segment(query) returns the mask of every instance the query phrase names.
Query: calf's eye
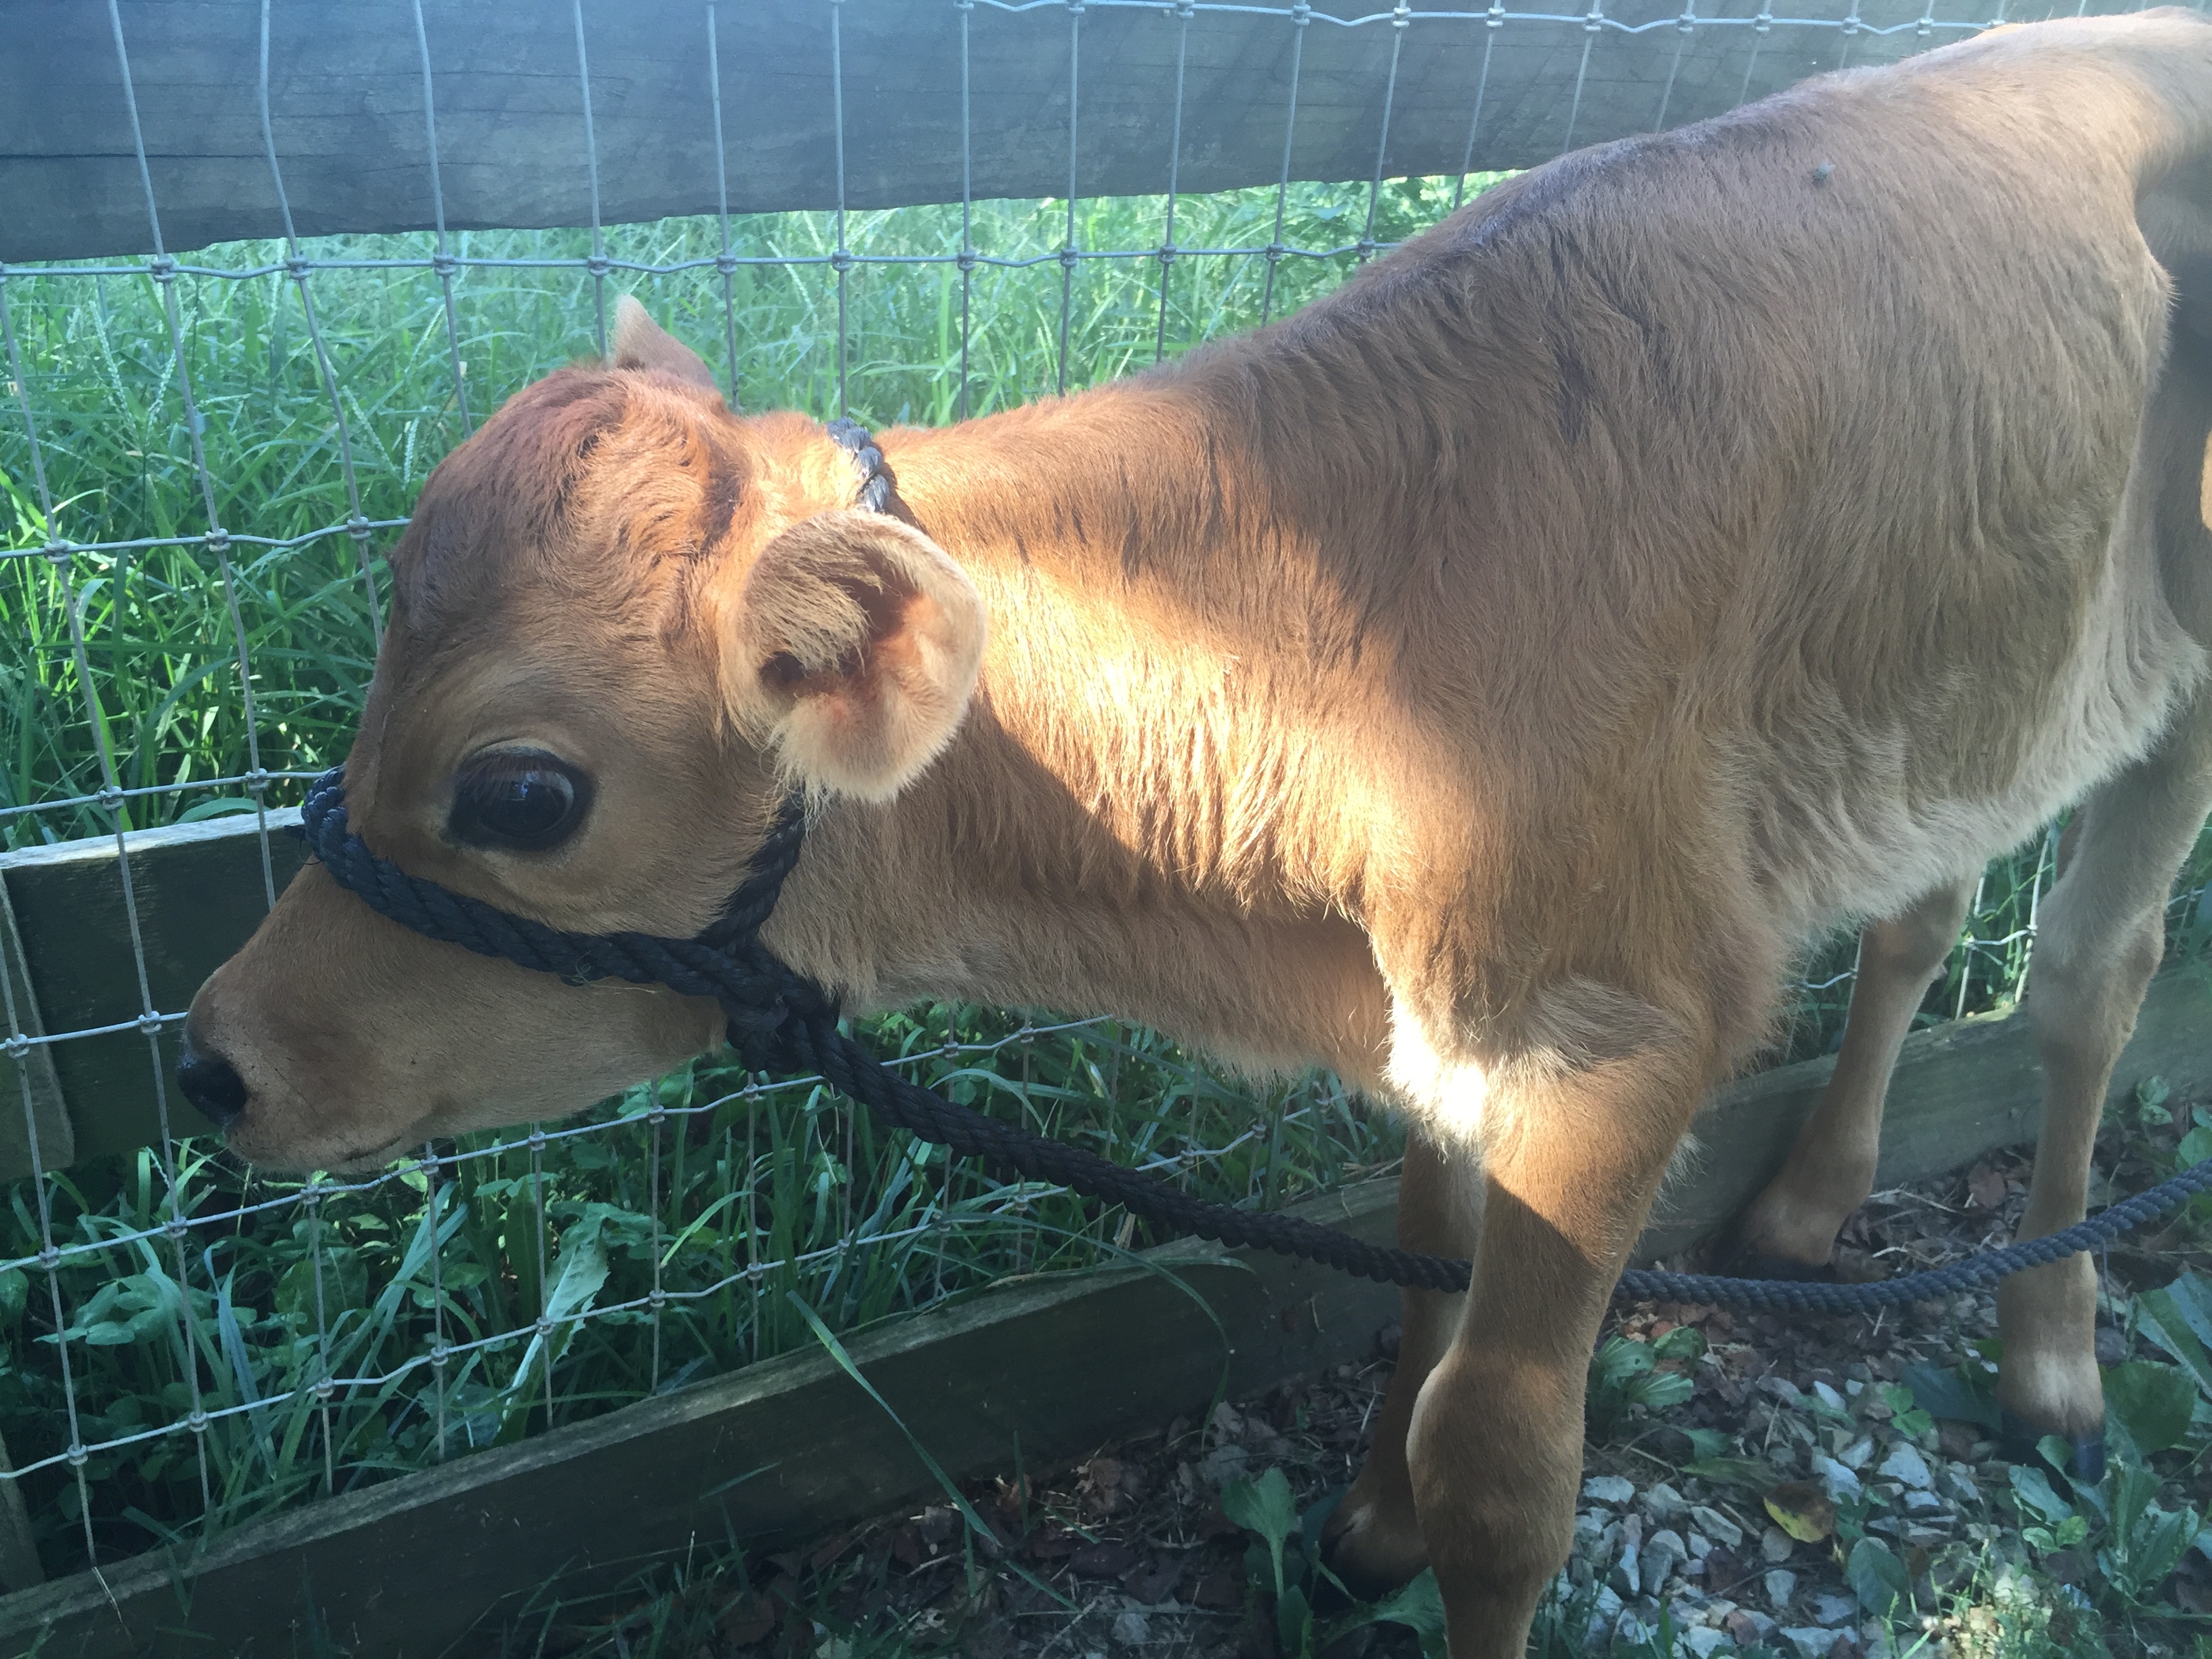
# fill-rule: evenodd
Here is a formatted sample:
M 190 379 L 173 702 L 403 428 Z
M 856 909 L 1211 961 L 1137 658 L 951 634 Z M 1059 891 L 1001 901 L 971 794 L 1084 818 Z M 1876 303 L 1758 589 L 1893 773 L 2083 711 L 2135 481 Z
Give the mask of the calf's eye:
M 471 762 L 456 780 L 448 828 L 453 837 L 467 844 L 523 851 L 544 850 L 564 842 L 580 827 L 591 803 L 591 781 L 586 775 L 556 757 L 538 753 L 518 752 L 489 755 Z

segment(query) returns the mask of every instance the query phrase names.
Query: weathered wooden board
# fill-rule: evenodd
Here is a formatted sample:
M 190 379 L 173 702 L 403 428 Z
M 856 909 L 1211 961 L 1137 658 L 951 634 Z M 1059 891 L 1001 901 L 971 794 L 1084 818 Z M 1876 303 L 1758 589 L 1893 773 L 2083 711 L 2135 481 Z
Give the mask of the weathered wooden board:
M 1177 120 L 1177 53 L 1183 53 L 1178 185 L 1186 191 L 1271 184 L 1282 176 L 1295 66 L 1297 103 L 1287 159 L 1291 179 L 1342 180 L 1534 165 L 1569 147 L 1709 116 L 1838 64 L 1884 62 L 1953 37 L 1988 14 L 1947 4 L 1945 27 L 1919 33 L 1923 0 L 1863 0 L 1859 33 L 1772 16 L 1759 0 L 1700 4 L 1686 33 L 1679 0 L 1635 0 L 1490 22 L 1470 0 L 1407 7 L 1401 28 L 1370 0 L 1324 0 L 1301 27 L 1289 7 L 1197 9 L 1185 30 L 1170 3 L 961 9 L 956 0 L 586 1 L 580 6 L 598 166 L 596 212 L 608 224 L 715 210 L 718 202 L 709 19 L 717 33 L 728 204 L 733 211 L 834 208 L 841 199 L 832 18 L 842 58 L 843 200 L 855 208 L 959 200 L 962 188 L 962 39 L 967 27 L 969 181 L 975 198 L 1061 196 L 1070 188 L 1070 64 L 1076 60 L 1073 187 L 1084 196 L 1164 191 Z M 434 222 L 422 54 L 410 0 L 276 0 L 270 9 L 268 88 L 273 137 L 295 222 L 301 234 L 420 229 Z M 595 211 L 574 10 L 547 0 L 422 0 L 447 223 L 452 228 L 586 225 Z M 37 260 L 147 252 L 152 246 L 121 69 L 106 7 L 76 0 L 13 0 L 0 67 L 0 259 Z M 261 127 L 258 0 L 121 0 L 122 27 L 162 232 L 171 252 L 283 230 Z M 1800 14 L 1840 22 L 1850 8 L 1832 0 Z
M 137 1021 L 144 1010 L 131 916 L 112 838 L 74 841 L 0 855 L 0 878 L 27 964 L 25 976 L 46 1032 L 63 1034 Z M 259 830 L 251 814 L 130 835 L 129 871 L 144 957 L 145 990 L 156 1013 L 181 1012 L 207 975 L 241 945 L 267 910 Z M 48 1080 L 67 1106 L 71 1132 L 47 1139 L 46 1119 L 41 1119 L 41 1154 L 47 1167 L 158 1142 L 163 1106 L 175 1134 L 212 1133 L 173 1085 L 179 1027 L 170 1023 L 153 1040 L 137 1029 L 60 1041 L 33 1051 L 48 1057 L 44 1073 L 33 1058 L 34 1090 Z M 0 1180 L 27 1173 L 30 1166 L 13 1067 L 0 1067 L 0 1122 L 15 1121 L 14 1135 L 0 1130 Z M 279 891 L 304 859 L 304 843 L 281 830 L 299 820 L 295 809 L 270 813 L 269 878 Z
M 1892 1186 L 1960 1167 L 1988 1151 L 2033 1139 L 2039 1126 L 2039 1071 L 2025 1013 L 1969 1018 L 1913 1035 L 1904 1045 L 1886 1104 L 1877 1184 Z M 1780 1165 L 1834 1068 L 1831 1058 L 1755 1073 L 1718 1091 L 1694 1128 L 1700 1152 L 1665 1194 L 1638 1248 L 1639 1260 L 1669 1254 L 1711 1232 L 1737 1213 Z M 2124 1097 L 2146 1079 L 2160 1076 L 2179 1091 L 2212 1083 L 2212 986 L 2200 972 L 2181 969 L 2154 980 L 2111 1087 L 2113 1098 Z
M 428 1659 L 557 1574 L 564 1598 L 611 1587 L 653 1553 L 681 1550 L 694 1538 L 789 1544 L 927 1498 L 938 1491 L 907 1433 L 957 1479 L 1011 1468 L 1017 1452 L 1033 1468 L 1085 1454 L 1114 1437 L 1199 1416 L 1220 1389 L 1241 1395 L 1370 1353 L 1377 1325 L 1395 1316 L 1395 1291 L 1302 1264 L 1182 1243 L 1149 1253 L 1152 1267 L 1009 1283 L 962 1304 L 899 1321 L 850 1340 L 847 1352 L 900 1419 L 895 1423 L 822 1351 L 793 1354 L 512 1447 L 491 1450 L 232 1533 L 191 1564 L 160 1553 L 0 1599 L 0 1656 L 81 1659 L 200 1650 L 213 1638 L 228 1654 L 289 1655 L 313 1605 L 337 1649 L 390 1659 Z M 1389 1233 L 1395 1183 L 1384 1182 L 1302 1206 L 1302 1212 L 1372 1238 Z
M 10 1178 L 39 1167 L 64 1167 L 75 1159 L 74 1128 L 64 1099 L 51 1048 L 41 1042 L 32 1042 L 15 1053 L 0 1052 L 0 1178 Z M 47 1035 L 12 904 L 4 881 L 0 881 L 0 1037 L 40 1039 Z M 39 1157 L 32 1156 L 34 1138 Z

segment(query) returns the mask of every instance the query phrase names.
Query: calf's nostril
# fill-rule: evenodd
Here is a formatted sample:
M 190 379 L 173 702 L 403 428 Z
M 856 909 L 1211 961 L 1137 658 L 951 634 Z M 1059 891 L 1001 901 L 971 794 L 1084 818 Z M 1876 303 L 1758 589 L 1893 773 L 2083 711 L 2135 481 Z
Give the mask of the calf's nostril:
M 187 1099 L 219 1129 L 227 1129 L 244 1112 L 248 1098 L 247 1087 L 233 1066 L 219 1054 L 195 1050 L 188 1043 L 179 1065 L 178 1081 Z

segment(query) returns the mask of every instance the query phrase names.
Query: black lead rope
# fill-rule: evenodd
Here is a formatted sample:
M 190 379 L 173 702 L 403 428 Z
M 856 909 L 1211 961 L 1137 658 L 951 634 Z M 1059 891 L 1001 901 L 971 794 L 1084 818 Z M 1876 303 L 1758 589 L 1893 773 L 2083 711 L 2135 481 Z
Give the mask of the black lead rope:
M 1359 1277 L 1421 1289 L 1461 1291 L 1470 1283 L 1468 1261 L 1378 1247 L 1298 1218 L 1193 1198 L 1152 1176 L 958 1104 L 890 1070 L 840 1027 L 836 1001 L 824 988 L 783 963 L 757 937 L 800 853 L 805 821 L 797 796 L 783 800 L 745 878 L 714 924 L 688 939 L 634 933 L 570 934 L 412 876 L 373 852 L 349 827 L 340 766 L 322 775 L 301 809 L 303 836 L 334 879 L 382 915 L 423 935 L 580 984 L 609 978 L 715 999 L 726 1017 L 728 1040 L 749 1070 L 785 1074 L 817 1073 L 884 1124 L 982 1163 L 1001 1176 L 1050 1182 L 1125 1209 L 1168 1231 L 1304 1258 Z M 1629 1270 L 1617 1284 L 1614 1297 L 1796 1311 L 1849 1312 L 1942 1297 L 2097 1246 L 2212 1187 L 2212 1158 L 2069 1230 L 1869 1285 Z M 861 501 L 873 511 L 897 512 L 896 483 L 869 434 L 854 422 L 837 421 L 828 434 L 854 456 L 862 475 Z

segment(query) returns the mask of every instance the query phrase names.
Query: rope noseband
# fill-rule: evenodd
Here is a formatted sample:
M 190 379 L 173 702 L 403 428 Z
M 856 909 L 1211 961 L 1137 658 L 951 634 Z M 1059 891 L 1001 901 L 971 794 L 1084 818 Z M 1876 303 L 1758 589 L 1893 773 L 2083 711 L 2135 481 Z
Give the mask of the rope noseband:
M 302 807 L 302 834 L 332 878 L 380 914 L 423 935 L 580 984 L 611 978 L 714 999 L 726 1016 L 728 1039 L 747 1069 L 788 1074 L 815 1073 L 890 1126 L 983 1163 L 1002 1176 L 1048 1182 L 1122 1207 L 1170 1231 L 1305 1258 L 1358 1276 L 1417 1288 L 1460 1291 L 1469 1285 L 1469 1262 L 1376 1246 L 1297 1218 L 1192 1198 L 1158 1178 L 962 1106 L 890 1071 L 839 1027 L 836 1000 L 823 987 L 787 966 L 757 939 L 801 850 L 805 821 L 796 794 L 782 801 L 741 883 L 714 923 L 690 939 L 627 932 L 582 935 L 562 931 L 410 875 L 371 850 L 349 827 L 340 766 L 322 775 Z M 2212 1187 L 2212 1158 L 2067 1231 L 1971 1257 L 1946 1267 L 1866 1285 L 1632 1271 L 1623 1274 L 1614 1296 L 1799 1311 L 1851 1312 L 1948 1295 L 2092 1248 Z M 838 420 L 827 434 L 853 456 L 861 477 L 859 501 L 872 511 L 905 516 L 883 453 L 857 422 Z

